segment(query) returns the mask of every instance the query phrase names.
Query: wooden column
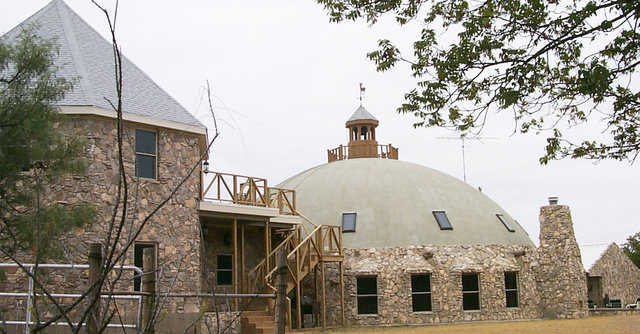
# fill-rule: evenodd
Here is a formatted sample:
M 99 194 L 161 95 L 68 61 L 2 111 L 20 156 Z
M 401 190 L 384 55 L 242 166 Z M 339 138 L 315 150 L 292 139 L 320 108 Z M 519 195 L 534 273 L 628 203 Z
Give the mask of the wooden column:
M 341 325 L 344 326 L 345 324 L 345 313 L 344 292 L 344 280 L 343 261 L 339 261 L 340 281 L 340 287 L 341 307 Z
M 286 265 L 286 255 L 283 248 L 280 248 L 276 255 L 276 296 L 275 319 L 275 334 L 285 334 L 285 325 L 287 305 L 286 296 L 286 290 L 287 286 L 286 281 L 287 270 Z
M 245 293 L 249 292 L 248 289 L 246 282 L 245 263 L 245 224 L 241 224 L 241 255 L 240 253 L 241 261 L 241 280 L 242 292 Z
M 238 218 L 234 217 L 233 222 L 233 272 L 232 270 L 233 287 L 234 293 L 238 294 L 238 245 L 237 240 L 238 236 L 237 229 L 237 219 Z M 238 310 L 238 300 L 236 297 L 234 300 L 234 310 Z
M 300 283 L 301 285 L 300 272 L 300 265 L 299 252 L 295 252 L 296 268 L 296 275 L 295 273 L 296 281 L 296 285 L 295 283 L 296 291 L 296 315 L 298 328 L 302 328 L 301 304 L 301 288 Z
M 90 296 L 89 301 L 95 300 L 87 319 L 87 332 L 90 334 L 98 334 L 101 326 L 100 315 L 101 311 L 100 304 L 100 287 L 96 285 L 89 295 Z M 98 281 L 100 274 L 102 263 L 102 259 L 101 244 L 97 243 L 90 244 L 89 257 L 89 287 L 93 286 Z M 31 313 L 31 310 L 27 311 Z
M 271 250 L 270 249 L 270 241 L 269 243 L 270 237 L 270 231 L 269 220 L 266 220 L 265 223 L 264 239 L 265 241 L 265 256 L 266 272 L 268 272 L 271 270 L 270 266 L 269 255 Z
M 142 277 L 142 291 L 148 293 L 149 295 L 143 297 L 143 310 L 142 321 L 143 333 L 148 334 L 155 334 L 155 326 L 153 317 L 155 312 L 156 275 L 156 258 L 155 247 L 148 247 L 143 249 L 143 271 L 144 273 Z
M 325 283 L 325 264 L 324 262 L 320 262 L 321 274 L 321 290 L 322 308 L 321 313 L 322 311 L 322 327 L 326 329 L 326 304 Z

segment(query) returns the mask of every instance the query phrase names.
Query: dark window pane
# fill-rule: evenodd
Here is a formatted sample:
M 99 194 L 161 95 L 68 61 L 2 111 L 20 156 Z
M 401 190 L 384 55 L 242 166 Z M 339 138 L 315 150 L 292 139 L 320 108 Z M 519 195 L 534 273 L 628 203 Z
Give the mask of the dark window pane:
M 507 220 L 502 214 L 496 214 L 496 215 L 499 220 L 505 227 L 509 232 L 515 232 L 515 231 L 511 225 Z
M 232 256 L 230 255 L 218 255 L 217 258 L 217 268 L 220 269 L 226 269 L 231 270 L 232 268 Z
M 463 273 L 462 278 L 463 291 L 479 291 L 478 286 L 478 275 L 476 274 L 464 274 Z
M 479 297 L 479 293 L 463 293 L 463 310 L 479 310 L 480 308 Z
M 156 151 L 156 134 L 155 132 L 136 129 L 136 140 L 135 144 L 136 148 L 136 153 L 145 153 L 155 155 Z
M 412 308 L 413 312 L 420 312 L 431 311 L 431 298 L 430 294 L 425 294 L 427 293 L 421 294 L 413 294 L 412 297 Z
M 517 289 L 517 273 L 513 272 L 505 272 L 505 289 L 509 290 L 510 289 Z
M 155 157 L 151 156 L 147 156 L 138 154 L 136 156 L 136 176 L 147 178 L 155 178 Z
M 434 211 L 432 212 L 441 230 L 451 230 L 453 229 L 451 224 L 445 212 L 443 211 Z
M 377 296 L 358 296 L 357 299 L 358 314 L 376 314 L 378 313 L 377 302 Z
M 134 244 L 134 266 L 139 267 L 137 268 L 143 269 L 143 253 L 144 249 L 148 248 L 152 248 L 155 246 L 151 244 L 136 244 L 138 243 Z M 134 275 L 134 291 L 141 291 L 141 277 L 137 276 L 137 272 L 135 277 Z
M 356 213 L 343 213 L 342 218 L 342 228 L 343 232 L 355 232 L 356 226 Z
M 425 274 L 421 275 L 412 275 L 411 278 L 411 282 L 412 292 L 430 292 L 430 276 Z
M 506 307 L 518 307 L 518 295 L 517 291 L 507 291 L 506 294 Z
M 377 294 L 377 278 L 374 276 L 370 277 L 357 277 L 357 294 L 360 295 L 373 295 Z
M 217 273 L 217 285 L 221 286 L 224 285 L 232 285 L 232 271 L 228 270 L 218 270 Z

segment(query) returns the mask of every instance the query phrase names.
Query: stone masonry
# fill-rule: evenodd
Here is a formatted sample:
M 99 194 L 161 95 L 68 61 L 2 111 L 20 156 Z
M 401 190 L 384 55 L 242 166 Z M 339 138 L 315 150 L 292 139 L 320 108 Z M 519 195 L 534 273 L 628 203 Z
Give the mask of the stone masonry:
M 621 299 L 623 307 L 628 304 L 636 304 L 636 299 L 640 297 L 640 270 L 618 246 L 617 244 L 612 243 L 597 261 L 593 265 L 589 270 L 589 276 L 602 276 L 602 294 L 608 294 L 610 299 Z
M 541 317 L 538 306 L 539 297 L 537 293 L 534 272 L 537 255 L 536 249 L 532 247 L 495 245 L 479 246 L 432 246 L 356 249 L 345 249 L 345 325 L 414 324 L 447 323 L 460 321 L 532 319 Z M 357 308 L 356 281 L 357 276 L 377 276 L 378 315 L 358 315 Z M 432 312 L 412 312 L 411 274 L 431 274 L 431 286 Z M 480 284 L 480 311 L 462 311 L 462 286 L 461 277 L 462 273 L 478 273 Z M 328 280 L 327 284 L 328 308 L 328 325 L 336 325 L 340 324 L 339 290 L 338 285 L 339 275 L 335 266 L 327 266 Z M 506 301 L 504 275 L 506 271 L 518 273 L 518 307 L 506 308 Z
M 540 299 L 540 307 L 545 318 L 582 318 L 588 315 L 586 274 L 583 268 L 580 251 L 575 238 L 569 207 L 561 205 L 551 205 L 540 208 L 540 245 L 538 251 L 539 265 L 536 272 L 536 277 Z
M 108 223 L 115 205 L 119 179 L 117 157 L 116 124 L 115 119 L 93 116 L 68 116 L 57 125 L 63 133 L 77 135 L 86 142 L 85 158 L 88 164 L 87 174 L 82 176 L 70 175 L 51 190 L 48 200 L 64 204 L 74 204 L 82 202 L 94 203 L 96 210 L 95 221 L 62 237 L 66 257 L 55 261 L 59 263 L 87 263 L 88 243 L 105 241 Z M 197 208 L 200 191 L 200 169 L 198 168 L 186 181 L 169 202 L 153 216 L 135 241 L 157 244 L 157 263 L 160 268 L 157 285 L 159 292 L 166 292 L 172 285 L 172 293 L 196 293 L 201 291 L 199 220 Z M 137 179 L 129 177 L 129 218 L 135 228 L 156 207 L 187 174 L 189 170 L 198 160 L 202 138 L 195 134 L 125 122 L 124 153 L 124 165 L 127 175 L 133 176 L 135 163 L 135 128 L 155 131 L 157 140 L 157 179 Z M 50 286 L 56 292 L 77 292 L 88 284 L 86 272 L 57 272 L 51 275 Z M 162 314 L 199 313 L 199 300 L 191 299 L 169 299 Z M 19 273 L 7 275 L 6 290 L 25 291 L 24 277 Z M 132 275 L 129 271 L 115 288 L 119 291 L 133 291 Z M 128 252 L 124 260 L 124 265 L 133 265 L 134 257 L 133 246 Z M 128 223 L 123 232 L 125 240 L 132 228 Z M 124 240 L 119 245 L 124 245 Z

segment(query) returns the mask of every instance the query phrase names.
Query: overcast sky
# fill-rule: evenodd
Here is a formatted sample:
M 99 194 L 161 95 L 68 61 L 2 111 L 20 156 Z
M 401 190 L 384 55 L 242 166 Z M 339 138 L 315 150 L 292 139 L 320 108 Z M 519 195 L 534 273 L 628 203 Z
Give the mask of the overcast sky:
M 405 66 L 387 73 L 377 73 L 373 64 L 366 59 L 366 53 L 374 49 L 379 38 L 387 38 L 406 46 L 417 36 L 416 27 L 400 28 L 388 21 L 372 27 L 362 23 L 330 24 L 322 8 L 312 0 L 262 1 L 181 1 L 121 0 L 118 21 L 119 42 L 125 55 L 208 126 L 212 126 L 203 93 L 205 80 L 211 80 L 218 117 L 221 121 L 222 135 L 213 148 L 212 170 L 265 177 L 274 185 L 301 171 L 326 162 L 326 149 L 348 142 L 344 123 L 358 106 L 358 82 L 366 86 L 365 107 L 381 121 L 376 134 L 380 144 L 390 143 L 399 148 L 400 159 L 437 169 L 458 178 L 463 179 L 460 140 L 439 139 L 457 135 L 441 129 L 412 129 L 412 118 L 394 112 L 414 82 Z M 494 138 L 466 143 L 467 182 L 474 187 L 479 187 L 522 224 L 537 244 L 539 230 L 538 215 L 548 196 L 560 196 L 560 203 L 571 207 L 578 242 L 582 245 L 622 242 L 630 235 L 640 231 L 640 215 L 638 211 L 639 165 L 624 162 L 558 161 L 542 167 L 537 161 L 543 152 L 545 137 L 532 135 L 511 135 L 513 124 L 509 114 L 492 116 L 482 136 Z M 4 33 L 47 4 L 47 0 L 2 0 L 0 4 L 0 33 Z M 103 15 L 87 0 L 66 0 L 67 4 L 105 37 L 108 31 Z M 580 130 L 585 133 L 598 133 L 592 128 Z M 101 2 L 110 7 L 115 2 L 110 0 Z

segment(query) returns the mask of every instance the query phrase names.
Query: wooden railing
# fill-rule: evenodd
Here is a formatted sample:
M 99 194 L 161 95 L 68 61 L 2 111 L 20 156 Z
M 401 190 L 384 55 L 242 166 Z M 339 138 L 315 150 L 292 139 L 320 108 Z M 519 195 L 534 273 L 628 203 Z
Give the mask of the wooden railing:
M 203 176 L 203 189 L 200 197 L 205 200 L 224 202 L 245 205 L 274 208 L 278 208 L 280 215 L 295 215 L 296 211 L 296 198 L 294 190 L 268 187 L 266 179 L 262 178 L 216 172 L 211 172 L 203 174 L 212 177 L 207 183 L 204 182 L 205 178 Z
M 268 206 L 272 208 L 278 208 L 281 215 L 296 215 L 296 195 L 294 190 L 278 188 L 268 188 L 269 199 Z
M 350 154 L 349 150 L 349 146 L 341 145 L 333 149 L 328 149 L 328 162 L 331 162 L 353 158 Z M 376 157 L 386 159 L 398 160 L 398 148 L 394 147 L 390 144 L 387 145 L 377 145 L 377 154 L 373 153 L 371 157 Z
M 275 271 L 276 261 L 276 256 L 280 248 L 284 250 L 285 254 L 289 254 L 298 244 L 302 236 L 302 229 L 301 225 L 297 225 L 290 231 L 288 236 L 281 242 L 269 253 L 268 258 L 264 259 L 260 262 L 251 270 L 249 272 L 247 277 L 248 281 L 248 286 L 251 291 L 249 293 L 259 293 L 263 287 L 268 285 L 265 279 L 269 274 Z

